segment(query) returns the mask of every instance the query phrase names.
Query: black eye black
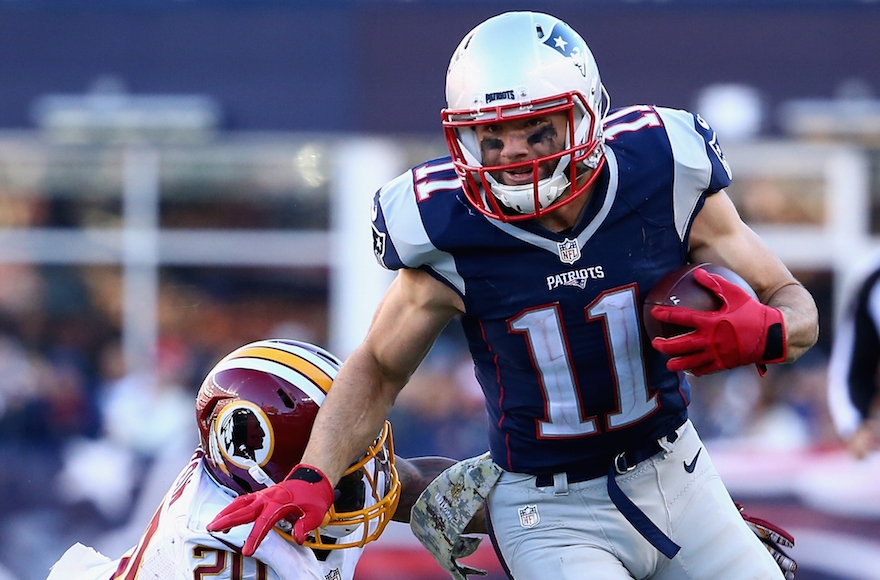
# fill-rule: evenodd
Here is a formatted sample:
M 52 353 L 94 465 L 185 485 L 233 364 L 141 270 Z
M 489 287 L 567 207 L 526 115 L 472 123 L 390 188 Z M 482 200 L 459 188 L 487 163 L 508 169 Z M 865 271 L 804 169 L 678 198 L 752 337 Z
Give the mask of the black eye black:
M 529 144 L 534 145 L 546 140 L 554 140 L 557 136 L 557 130 L 550 124 L 545 124 L 531 134 L 528 138 Z

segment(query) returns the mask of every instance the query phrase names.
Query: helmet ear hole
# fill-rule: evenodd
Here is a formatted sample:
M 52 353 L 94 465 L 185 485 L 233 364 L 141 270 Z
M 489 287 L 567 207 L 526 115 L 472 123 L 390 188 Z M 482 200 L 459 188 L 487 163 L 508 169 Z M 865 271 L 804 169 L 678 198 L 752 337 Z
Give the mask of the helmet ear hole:
M 236 481 L 236 483 L 246 490 L 246 493 L 251 493 L 257 490 L 254 490 L 249 482 L 245 479 L 238 476 L 234 474 L 230 474 L 231 478 Z
M 339 496 L 335 499 L 334 506 L 338 512 L 345 512 L 361 510 L 365 507 L 366 497 L 366 488 L 363 478 L 363 472 L 359 470 L 341 478 L 335 489 L 339 492 Z
M 287 408 L 292 409 L 296 408 L 296 404 L 284 390 L 278 388 L 277 393 L 279 397 Z

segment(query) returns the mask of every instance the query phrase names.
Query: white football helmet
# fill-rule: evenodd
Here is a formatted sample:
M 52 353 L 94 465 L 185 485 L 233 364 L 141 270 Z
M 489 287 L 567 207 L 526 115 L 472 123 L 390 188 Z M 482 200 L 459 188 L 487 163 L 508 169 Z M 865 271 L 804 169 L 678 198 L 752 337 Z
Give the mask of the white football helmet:
M 532 12 L 509 12 L 486 20 L 466 35 L 453 54 L 446 76 L 447 108 L 441 112 L 447 145 L 469 201 L 480 213 L 505 222 L 539 217 L 571 201 L 584 192 L 598 175 L 604 160 L 602 120 L 607 112 L 609 101 L 592 54 L 582 37 L 564 22 L 550 15 Z M 474 127 L 506 120 L 541 116 L 561 112 L 569 114 L 564 150 L 552 155 L 514 164 L 484 167 Z M 521 169 L 525 167 L 533 168 L 534 183 L 514 186 L 500 184 L 489 172 Z M 549 161 L 557 161 L 551 177 L 538 180 L 538 166 Z M 577 179 L 588 169 L 594 170 L 588 179 Z M 570 187 L 571 195 L 559 199 Z

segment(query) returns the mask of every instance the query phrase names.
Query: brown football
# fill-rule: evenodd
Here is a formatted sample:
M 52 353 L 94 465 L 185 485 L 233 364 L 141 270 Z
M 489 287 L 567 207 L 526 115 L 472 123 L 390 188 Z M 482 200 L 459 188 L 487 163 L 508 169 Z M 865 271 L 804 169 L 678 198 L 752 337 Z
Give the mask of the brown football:
M 657 305 L 678 306 L 703 311 L 713 311 L 721 308 L 722 304 L 720 299 L 694 279 L 693 273 L 695 269 L 702 268 L 713 274 L 719 275 L 746 290 L 753 298 L 757 299 L 756 293 L 742 277 L 726 267 L 709 263 L 689 264 L 680 267 L 663 276 L 648 293 L 643 304 L 643 315 L 645 328 L 650 339 L 657 337 L 670 337 L 689 332 L 691 328 L 659 321 L 650 315 L 650 310 Z

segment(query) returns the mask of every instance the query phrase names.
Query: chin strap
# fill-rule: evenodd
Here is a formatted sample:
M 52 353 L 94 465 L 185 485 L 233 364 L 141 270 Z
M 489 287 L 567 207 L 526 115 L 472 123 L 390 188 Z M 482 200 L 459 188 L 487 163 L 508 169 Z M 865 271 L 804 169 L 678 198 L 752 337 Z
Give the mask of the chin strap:
M 531 213 L 537 211 L 539 207 L 523 207 L 523 204 L 517 204 L 512 200 L 521 196 L 534 203 L 534 191 L 535 187 L 533 183 L 513 186 L 501 184 L 487 174 L 493 194 L 506 206 L 520 213 Z M 564 173 L 557 175 L 555 171 L 553 176 L 538 181 L 538 198 L 540 209 L 544 209 L 558 199 L 570 185 L 570 181 Z
M 248 458 L 246 458 L 243 462 L 246 467 L 247 465 L 249 475 L 258 483 L 267 487 L 276 483 L 261 466 L 254 461 Z

